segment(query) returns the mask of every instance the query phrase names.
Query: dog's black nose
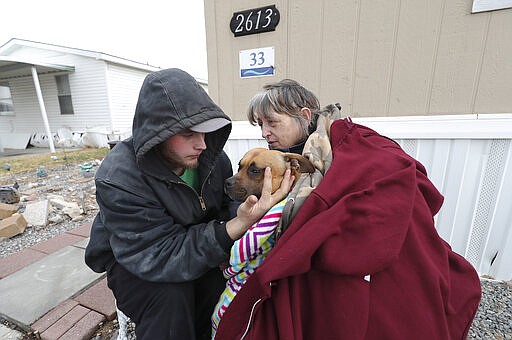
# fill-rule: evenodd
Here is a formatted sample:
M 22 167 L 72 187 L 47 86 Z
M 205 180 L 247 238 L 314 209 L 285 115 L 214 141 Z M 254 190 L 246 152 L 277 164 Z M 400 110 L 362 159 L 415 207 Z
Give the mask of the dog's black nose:
M 225 179 L 224 185 L 225 189 L 229 189 L 233 187 L 235 183 L 235 181 L 232 177 Z

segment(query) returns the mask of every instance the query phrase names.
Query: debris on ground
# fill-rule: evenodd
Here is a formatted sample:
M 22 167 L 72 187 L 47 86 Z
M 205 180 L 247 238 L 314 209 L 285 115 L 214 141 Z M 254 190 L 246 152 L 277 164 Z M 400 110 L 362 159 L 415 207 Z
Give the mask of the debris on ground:
M 95 198 L 94 174 L 101 161 L 97 160 L 92 160 L 87 162 L 78 164 L 67 164 L 48 169 L 43 166 L 34 165 L 34 170 L 16 174 L 15 181 L 13 185 L 13 176 L 7 166 L 3 167 L 5 171 L 0 172 L 0 205 L 0 227 L 9 223 L 9 231 L 3 236 L 3 240 L 13 237 L 27 230 L 31 231 L 36 230 L 58 228 L 62 225 L 92 219 L 98 210 Z
M 18 189 L 19 185 L 16 181 L 12 186 L 0 186 L 0 203 L 5 203 L 9 204 L 18 203 L 20 199 L 20 195 Z

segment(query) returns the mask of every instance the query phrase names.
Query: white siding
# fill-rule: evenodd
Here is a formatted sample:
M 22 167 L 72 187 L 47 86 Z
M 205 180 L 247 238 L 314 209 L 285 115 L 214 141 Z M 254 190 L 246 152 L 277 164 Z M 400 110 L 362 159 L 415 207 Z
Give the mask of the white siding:
M 454 251 L 463 256 L 471 263 L 481 275 L 489 275 L 499 280 L 512 280 L 512 137 L 483 138 L 478 134 L 478 130 L 471 130 L 472 125 L 459 122 L 458 131 L 446 131 L 446 135 L 433 138 L 411 137 L 401 138 L 399 134 L 410 135 L 411 129 L 404 128 L 401 132 L 396 130 L 396 121 L 385 124 L 368 121 L 360 122 L 397 141 L 406 152 L 421 162 L 427 170 L 429 177 L 445 198 L 441 211 L 435 216 L 435 225 L 441 237 L 450 244 Z M 232 135 L 224 148 L 230 158 L 235 172 L 239 160 L 248 149 L 254 147 L 266 147 L 266 143 L 259 137 L 259 128 L 249 127 L 248 123 L 235 122 Z M 461 133 L 466 135 L 477 134 L 476 138 L 458 138 L 448 137 Z M 500 123 L 510 131 L 511 120 Z M 423 121 L 423 135 L 428 127 Z
M 122 133 L 127 131 L 131 133 L 132 122 L 141 85 L 148 72 L 124 67 L 114 64 L 107 64 L 107 86 L 109 94 L 111 118 L 113 131 Z
M 465 139 L 437 140 L 433 139 L 407 140 L 396 140 L 406 151 L 425 165 L 432 181 L 445 197 L 444 204 L 436 218 L 436 227 L 441 236 L 451 245 L 454 250 L 470 261 L 480 274 L 487 274 L 499 279 L 511 280 L 512 276 L 512 258 L 505 259 L 505 250 L 512 246 L 510 242 L 512 231 L 512 212 L 511 208 L 512 194 L 511 139 Z
M 66 127 L 75 131 L 79 131 L 98 126 L 110 126 L 108 99 L 105 74 L 105 61 L 71 55 L 64 55 L 53 61 L 75 65 L 75 72 L 70 73 L 69 78 L 74 111 L 74 115 L 61 115 L 58 102 L 56 82 L 53 74 L 38 75 L 51 132 L 55 132 L 60 128 Z M 17 133 L 21 132 L 36 133 L 44 133 L 45 131 L 32 77 L 9 79 L 15 110 L 15 116 L 0 117 L 0 133 Z
M 15 112 L 15 116 L 0 116 L 0 133 L 32 133 L 38 130 L 44 131 L 44 127 L 36 95 L 34 84 L 31 77 L 26 77 L 9 80 L 14 107 Z M 47 93 L 51 91 L 44 89 L 43 96 L 47 107 L 47 111 L 51 112 L 52 108 L 52 103 Z M 48 77 L 40 77 L 41 86 L 48 83 Z M 54 91 L 56 94 L 56 85 L 53 83 Z
M 57 132 L 61 128 L 68 128 L 75 132 L 93 131 L 111 134 L 115 133 L 125 136 L 131 132 L 132 121 L 141 84 L 146 75 L 152 70 L 156 68 L 95 52 L 72 49 L 64 47 L 33 43 L 37 46 L 31 46 L 32 43 L 21 42 L 20 46 L 4 51 L 4 55 L 25 60 L 36 60 L 40 62 L 59 65 L 73 65 L 75 71 L 68 73 L 74 111 L 74 115 L 61 115 L 58 102 L 55 75 L 64 73 L 39 74 L 39 79 L 46 111 L 52 133 Z M 15 109 L 15 116 L 0 116 L 0 136 L 16 133 L 45 134 L 45 130 L 33 81 L 32 76 L 21 76 L 6 80 L 10 86 Z
M 85 59 L 83 63 L 75 63 L 75 71 L 70 77 L 71 87 L 73 99 L 73 104 L 75 108 L 75 114 L 78 118 L 76 124 L 82 129 L 100 126 L 105 126 L 110 127 L 108 93 L 106 85 L 105 66 L 105 62 L 99 60 Z

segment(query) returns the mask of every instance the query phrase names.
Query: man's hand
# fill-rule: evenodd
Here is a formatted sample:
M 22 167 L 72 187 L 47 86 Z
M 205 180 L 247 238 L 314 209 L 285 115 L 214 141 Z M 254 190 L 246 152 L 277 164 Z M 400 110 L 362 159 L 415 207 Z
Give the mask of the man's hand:
M 271 194 L 272 180 L 271 170 L 268 166 L 265 170 L 264 181 L 260 199 L 253 195 L 249 196 L 238 208 L 236 217 L 226 223 L 226 228 L 229 236 L 234 240 L 239 239 L 249 228 L 252 225 L 262 218 L 266 212 L 285 197 L 290 191 L 294 178 L 291 174 L 290 170 L 286 170 L 280 188 L 273 194 Z

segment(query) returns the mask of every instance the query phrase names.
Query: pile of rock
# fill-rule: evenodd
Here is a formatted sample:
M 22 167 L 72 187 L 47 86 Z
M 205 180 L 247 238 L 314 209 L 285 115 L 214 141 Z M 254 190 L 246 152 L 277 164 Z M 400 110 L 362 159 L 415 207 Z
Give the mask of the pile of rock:
M 59 223 L 64 221 L 63 214 L 68 216 L 73 221 L 79 221 L 83 219 L 84 210 L 75 202 L 66 201 L 62 196 L 49 194 L 47 198 L 39 201 L 27 203 L 23 213 L 18 212 L 19 208 L 17 204 L 12 204 L 0 203 L 0 238 L 10 238 L 24 232 L 25 228 L 29 225 L 33 227 L 43 227 L 47 226 L 49 222 L 54 223 Z M 50 215 L 50 210 L 54 213 Z
M 0 203 L 0 238 L 9 238 L 19 234 L 23 232 L 27 226 L 28 223 L 22 214 L 18 213 L 18 208 L 15 204 Z
M 94 171 L 100 162 L 93 162 L 85 164 L 64 166 L 46 170 L 44 176 L 39 175 L 40 171 L 17 174 L 16 178 L 10 175 L 3 178 L 3 185 L 0 194 L 0 240 L 13 239 L 18 239 L 17 235 L 24 233 L 27 227 L 31 232 L 49 229 L 54 229 L 63 225 L 88 219 L 97 212 L 97 207 L 95 199 Z M 15 185 L 4 185 L 8 182 Z

